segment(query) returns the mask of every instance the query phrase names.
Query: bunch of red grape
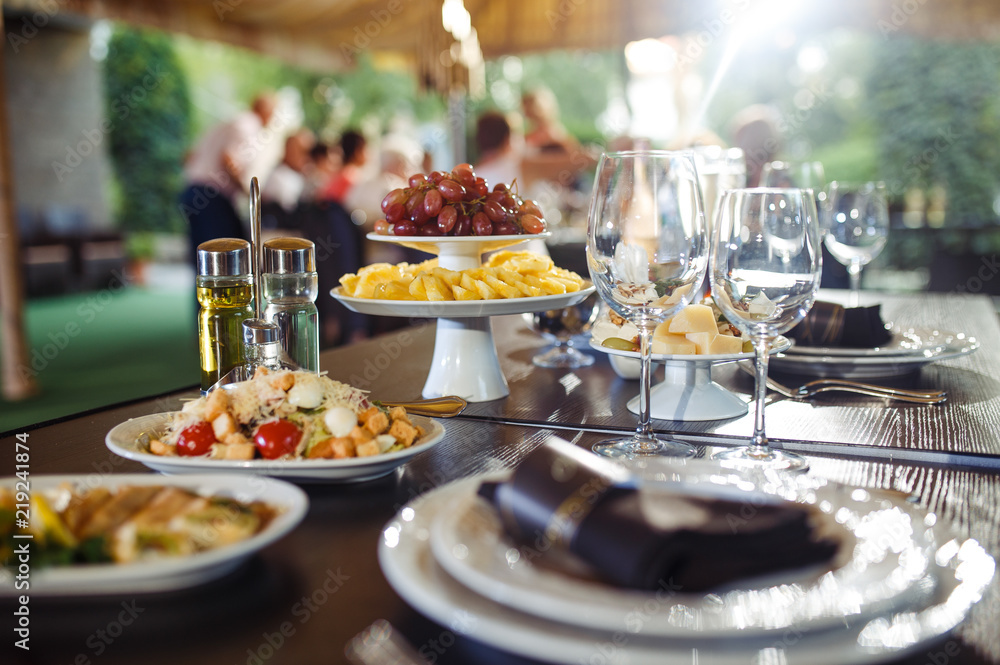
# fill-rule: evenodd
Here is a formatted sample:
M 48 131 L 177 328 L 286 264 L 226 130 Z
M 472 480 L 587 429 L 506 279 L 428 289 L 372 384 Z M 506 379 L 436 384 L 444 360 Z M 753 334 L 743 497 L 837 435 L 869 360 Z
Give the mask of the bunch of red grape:
M 395 189 L 388 193 L 380 205 L 386 219 L 375 222 L 374 232 L 385 235 L 408 236 L 470 236 L 537 234 L 546 230 L 546 224 L 539 207 L 535 201 L 522 199 L 505 184 L 496 184 L 491 192 L 484 178 L 476 176 L 472 166 L 468 164 L 459 164 L 449 173 L 435 171 L 429 175 L 415 174 L 409 178 L 408 187 Z

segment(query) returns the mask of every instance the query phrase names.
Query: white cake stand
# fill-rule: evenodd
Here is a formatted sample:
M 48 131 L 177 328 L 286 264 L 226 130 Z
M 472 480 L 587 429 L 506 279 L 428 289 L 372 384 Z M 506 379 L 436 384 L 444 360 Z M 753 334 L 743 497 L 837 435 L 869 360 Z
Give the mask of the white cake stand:
M 719 420 L 744 416 L 749 410 L 745 401 L 714 381 L 711 375 L 711 368 L 715 365 L 755 358 L 753 352 L 736 354 L 712 355 L 674 355 L 652 354 L 653 362 L 663 364 L 665 369 L 664 381 L 653 386 L 650 391 L 650 412 L 652 418 L 677 421 L 698 421 Z M 640 354 L 636 352 L 611 349 L 591 340 L 591 347 L 595 350 L 610 354 L 616 370 L 624 378 L 638 378 Z M 786 350 L 791 344 L 787 338 L 779 337 L 771 350 L 772 354 Z M 629 412 L 639 414 L 639 396 L 628 401 Z M 635 377 L 629 375 L 634 364 Z
M 331 295 L 351 310 L 368 315 L 437 318 L 435 345 L 431 367 L 421 395 L 427 398 L 456 395 L 472 402 L 488 401 L 508 396 L 509 390 L 501 369 L 492 330 L 491 316 L 523 313 L 568 307 L 578 303 L 595 291 L 592 285 L 578 292 L 548 296 L 490 300 L 437 302 L 378 300 L 345 296 L 340 287 L 333 289 Z M 439 267 L 460 270 L 480 267 L 482 253 L 508 247 L 524 241 L 547 237 L 547 233 L 528 236 L 402 237 L 368 234 L 369 240 L 389 242 L 439 255 Z

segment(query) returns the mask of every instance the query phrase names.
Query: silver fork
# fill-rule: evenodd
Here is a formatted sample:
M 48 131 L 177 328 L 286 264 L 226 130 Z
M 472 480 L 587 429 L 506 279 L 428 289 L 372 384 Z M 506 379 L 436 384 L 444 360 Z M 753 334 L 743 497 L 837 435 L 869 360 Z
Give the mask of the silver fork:
M 919 391 L 888 387 L 840 379 L 820 379 L 808 382 L 796 389 L 784 385 L 769 377 L 766 382 L 768 388 L 786 397 L 794 399 L 805 399 L 824 392 L 837 391 L 847 392 L 891 399 L 905 402 L 925 404 L 939 404 L 947 401 L 947 394 L 943 391 Z M 739 363 L 740 368 L 754 376 L 754 370 L 743 363 Z

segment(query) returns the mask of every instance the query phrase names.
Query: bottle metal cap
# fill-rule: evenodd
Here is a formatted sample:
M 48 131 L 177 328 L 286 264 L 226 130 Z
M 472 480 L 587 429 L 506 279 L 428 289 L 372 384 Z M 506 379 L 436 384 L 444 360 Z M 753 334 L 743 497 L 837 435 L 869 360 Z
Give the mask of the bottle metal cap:
M 197 270 L 199 275 L 212 276 L 250 275 L 250 244 L 245 240 L 234 238 L 219 238 L 201 243 L 197 248 Z
M 261 319 L 251 318 L 253 319 L 246 319 L 242 322 L 243 328 L 243 339 L 246 344 L 269 344 L 278 342 L 279 338 L 279 330 L 277 324 Z
M 268 240 L 263 244 L 263 272 L 283 274 L 311 272 L 316 272 L 315 251 L 315 246 L 313 242 L 302 238 L 290 237 L 281 237 Z

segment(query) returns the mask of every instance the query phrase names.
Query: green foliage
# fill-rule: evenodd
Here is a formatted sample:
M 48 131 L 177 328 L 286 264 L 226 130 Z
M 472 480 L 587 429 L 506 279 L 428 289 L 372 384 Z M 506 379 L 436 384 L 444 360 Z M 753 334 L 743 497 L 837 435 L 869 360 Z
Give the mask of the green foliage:
M 106 118 L 110 124 L 108 146 L 116 178 L 117 202 L 116 218 L 121 228 L 127 231 L 151 230 L 178 231 L 184 228 L 176 201 L 182 185 L 181 170 L 190 128 L 190 108 L 186 78 L 175 57 L 170 38 L 157 32 L 118 27 L 111 37 L 104 66 Z
M 1000 138 L 1000 47 L 987 43 L 960 44 L 924 41 L 906 37 L 884 41 L 875 51 L 876 64 L 867 83 L 867 108 L 877 127 L 880 171 L 894 193 L 899 194 L 911 187 L 926 188 L 938 184 L 946 186 L 948 194 L 948 225 L 981 225 L 995 222 L 994 201 L 1000 191 L 1000 155 L 995 148 Z

